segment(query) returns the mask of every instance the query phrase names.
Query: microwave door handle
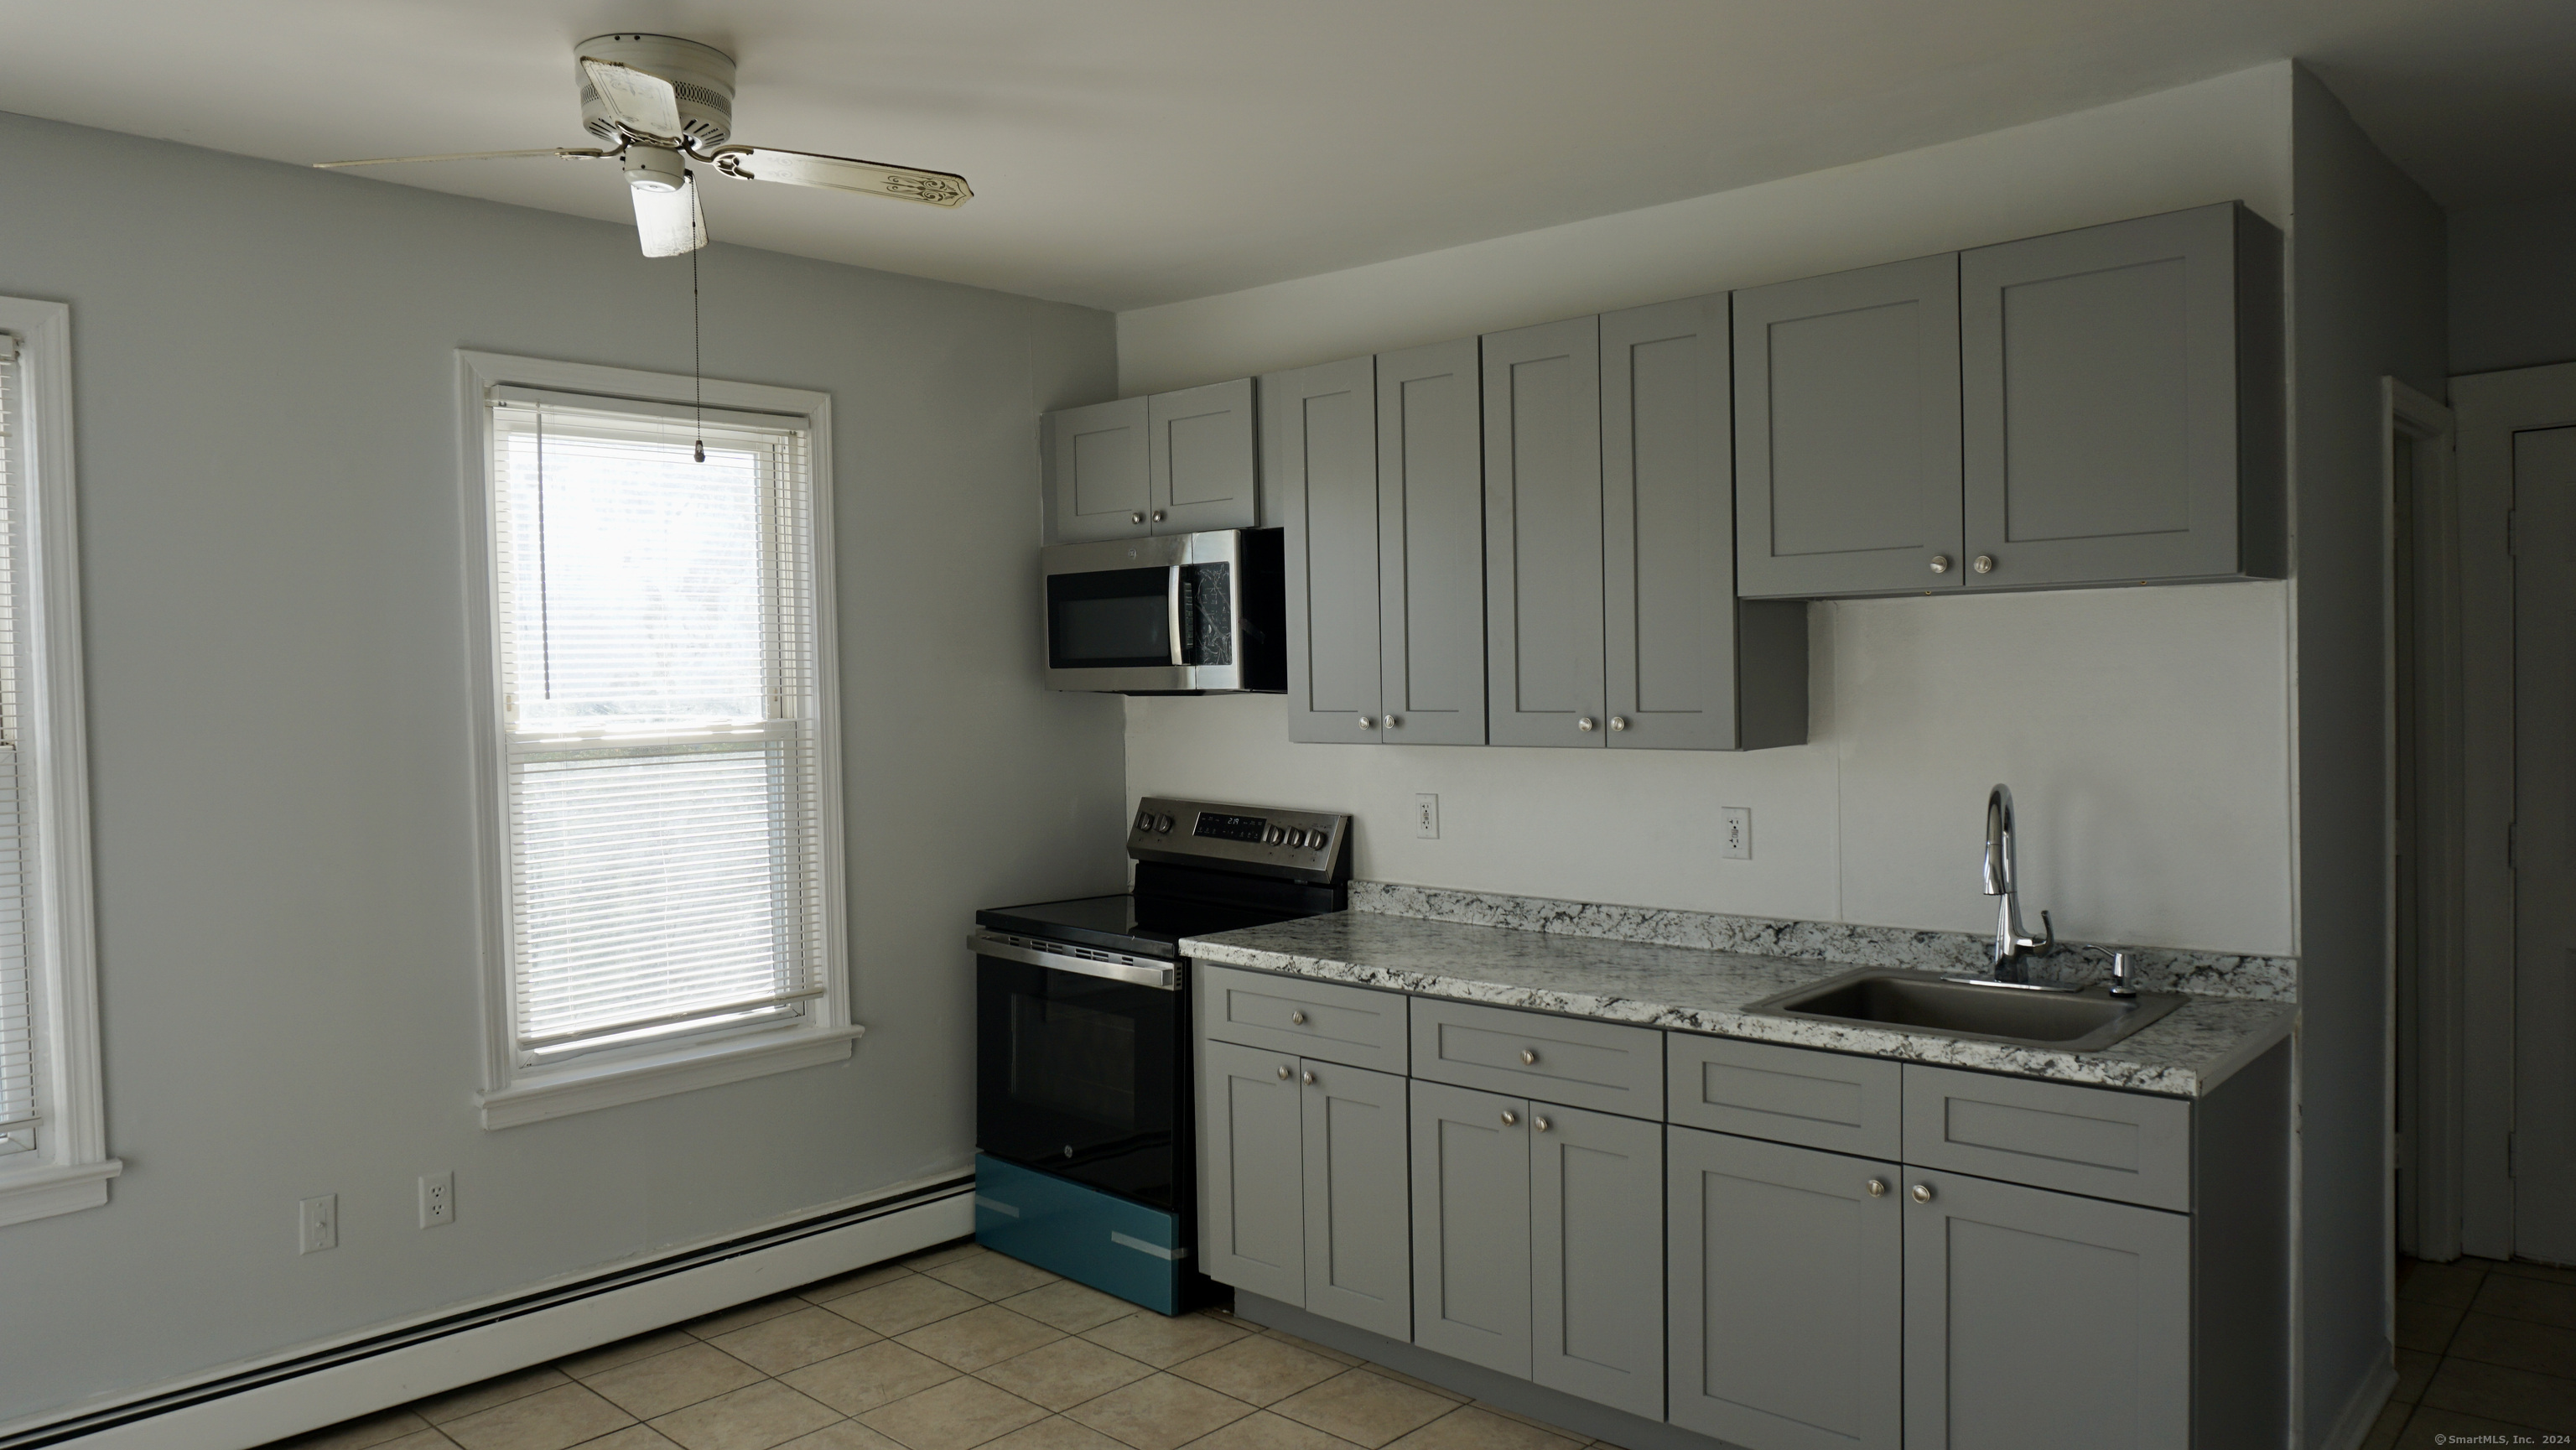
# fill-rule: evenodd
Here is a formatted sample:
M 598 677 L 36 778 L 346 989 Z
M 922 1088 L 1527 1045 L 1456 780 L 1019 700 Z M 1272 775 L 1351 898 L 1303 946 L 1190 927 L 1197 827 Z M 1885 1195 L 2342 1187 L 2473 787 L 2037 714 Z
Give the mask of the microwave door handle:
M 1174 666 L 1185 664 L 1182 629 L 1181 593 L 1182 565 L 1170 565 L 1167 583 L 1167 621 L 1170 645 L 1170 664 Z

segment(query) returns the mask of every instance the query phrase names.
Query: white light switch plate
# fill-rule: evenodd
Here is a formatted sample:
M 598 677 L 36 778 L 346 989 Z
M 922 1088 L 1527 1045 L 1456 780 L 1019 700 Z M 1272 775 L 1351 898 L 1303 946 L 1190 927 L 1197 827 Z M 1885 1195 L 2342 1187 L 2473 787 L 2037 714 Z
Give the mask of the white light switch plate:
M 1751 811 L 1744 807 L 1723 807 L 1720 813 L 1721 837 L 1721 856 L 1730 859 L 1752 859 L 1751 827 Z
M 299 1254 L 307 1254 L 336 1247 L 336 1194 L 302 1199 L 299 1203 Z

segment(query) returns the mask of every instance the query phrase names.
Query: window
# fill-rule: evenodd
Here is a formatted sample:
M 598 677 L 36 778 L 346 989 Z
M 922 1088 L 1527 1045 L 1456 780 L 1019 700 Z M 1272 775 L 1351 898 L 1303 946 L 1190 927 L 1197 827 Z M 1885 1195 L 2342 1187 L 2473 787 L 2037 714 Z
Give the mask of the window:
M 101 1205 L 122 1164 L 105 1156 L 88 865 L 87 804 L 79 687 L 76 548 L 73 532 L 68 309 L 60 304 L 0 298 L 0 1225 Z
M 694 407 L 689 380 L 468 357 L 481 379 L 486 662 L 489 668 L 489 830 L 495 957 L 493 1086 L 482 1097 L 487 1126 L 501 1126 L 848 1055 L 839 915 L 839 847 L 819 475 L 821 399 L 777 390 L 711 386 L 730 406 Z

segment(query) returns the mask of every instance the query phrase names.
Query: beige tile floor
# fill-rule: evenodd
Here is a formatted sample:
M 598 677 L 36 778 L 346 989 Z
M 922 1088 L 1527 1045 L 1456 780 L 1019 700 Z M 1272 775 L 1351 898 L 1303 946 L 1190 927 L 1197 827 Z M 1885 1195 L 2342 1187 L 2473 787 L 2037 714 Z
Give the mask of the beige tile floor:
M 1495 1409 L 1354 1357 L 1211 1312 L 1169 1319 L 972 1245 L 959 1243 L 280 1443 L 271 1450 L 812 1450 L 1346 1450 L 1570 1450 L 1598 1442 Z
M 2542 1435 L 2576 1432 L 2576 1270 L 2526 1263 L 2465 1258 L 2448 1264 L 2400 1260 L 2396 1340 L 2398 1390 L 2363 1444 L 2365 1450 L 2437 1445 L 2443 1436 L 2505 1436 L 2499 1443 L 2540 1444 Z

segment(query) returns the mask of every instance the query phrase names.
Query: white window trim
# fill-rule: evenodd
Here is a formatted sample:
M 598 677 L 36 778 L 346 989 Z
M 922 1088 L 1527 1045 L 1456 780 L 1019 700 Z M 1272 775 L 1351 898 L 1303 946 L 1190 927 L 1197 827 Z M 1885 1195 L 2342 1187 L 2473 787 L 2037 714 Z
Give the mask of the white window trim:
M 795 1025 L 614 1056 L 591 1055 L 560 1065 L 521 1067 L 513 1030 L 508 923 L 506 763 L 493 530 L 496 491 L 488 400 L 493 387 L 517 387 L 683 407 L 700 400 L 691 377 L 461 350 L 458 356 L 466 503 L 468 634 L 475 730 L 476 837 L 486 1081 L 476 1099 L 484 1128 L 498 1129 L 845 1059 L 864 1028 L 851 1022 L 838 729 L 836 617 L 832 563 L 830 398 L 822 393 L 707 378 L 701 401 L 711 409 L 784 415 L 801 420 L 811 433 L 812 569 L 816 656 L 826 676 L 817 701 L 825 929 L 824 993 Z
M 101 1066 L 81 652 L 69 307 L 61 303 L 0 297 L 0 330 L 18 337 L 21 420 L 23 501 L 26 512 L 26 706 L 21 716 L 34 805 L 29 857 L 34 869 L 28 904 L 34 938 L 29 962 L 37 984 L 36 1036 L 48 1056 L 37 1081 L 44 1124 L 32 1164 L 0 1168 L 0 1226 L 102 1205 L 123 1164 L 107 1154 Z

